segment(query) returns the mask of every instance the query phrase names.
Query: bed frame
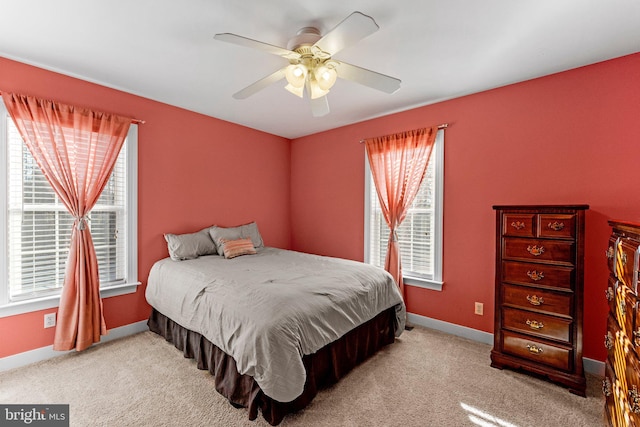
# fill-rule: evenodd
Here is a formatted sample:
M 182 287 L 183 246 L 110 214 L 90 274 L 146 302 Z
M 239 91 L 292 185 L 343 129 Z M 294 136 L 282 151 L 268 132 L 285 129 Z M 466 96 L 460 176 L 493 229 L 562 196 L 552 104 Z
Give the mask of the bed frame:
M 303 362 L 307 375 L 303 393 L 291 402 L 280 402 L 266 396 L 251 376 L 238 374 L 234 359 L 214 345 L 200 334 L 184 328 L 153 308 L 148 323 L 150 330 L 162 336 L 183 353 L 184 357 L 195 359 L 198 369 L 207 370 L 215 377 L 215 389 L 228 399 L 233 406 L 239 408 L 248 408 L 249 420 L 256 420 L 259 409 L 266 421 L 273 426 L 279 424 L 287 414 L 296 412 L 307 406 L 313 399 L 321 388 L 325 388 L 335 383 L 352 369 L 381 348 L 393 342 L 395 338 L 395 308 L 392 307 L 349 332 L 342 337 L 322 348 L 313 354 L 303 356 Z

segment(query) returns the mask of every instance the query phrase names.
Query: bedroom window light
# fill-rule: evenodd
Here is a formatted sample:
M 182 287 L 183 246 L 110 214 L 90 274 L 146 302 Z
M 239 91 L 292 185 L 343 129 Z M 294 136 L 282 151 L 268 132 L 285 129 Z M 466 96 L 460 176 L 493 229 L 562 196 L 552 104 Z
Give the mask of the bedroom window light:
M 44 309 L 58 306 L 63 282 L 70 240 L 72 218 L 49 185 L 23 141 L 14 123 L 0 100 L 0 165 L 0 231 L 0 317 Z M 137 278 L 137 125 L 132 124 L 110 179 L 89 216 L 89 224 L 98 260 L 102 297 L 106 297 L 135 292 L 138 283 Z
M 405 285 L 416 286 L 436 290 L 442 290 L 442 240 L 444 145 L 444 130 L 438 130 L 426 175 L 415 199 L 398 231 L 403 276 Z M 389 231 L 381 211 L 368 162 L 365 155 L 365 262 L 384 268 Z

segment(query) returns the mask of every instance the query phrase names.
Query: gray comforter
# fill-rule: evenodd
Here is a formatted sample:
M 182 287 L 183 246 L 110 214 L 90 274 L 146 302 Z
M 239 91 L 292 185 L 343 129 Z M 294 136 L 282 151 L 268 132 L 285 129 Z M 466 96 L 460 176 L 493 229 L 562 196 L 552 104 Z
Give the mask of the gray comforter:
M 239 373 L 252 376 L 266 395 L 280 402 L 290 402 L 302 393 L 306 376 L 301 356 L 313 353 L 385 310 L 395 306 L 397 322 L 396 336 L 403 332 L 406 312 L 398 289 L 390 275 L 382 269 L 358 262 L 271 248 L 262 248 L 257 254 L 229 259 L 213 255 L 185 261 L 159 260 L 151 269 L 145 296 L 151 306 L 180 325 L 201 334 L 235 360 Z

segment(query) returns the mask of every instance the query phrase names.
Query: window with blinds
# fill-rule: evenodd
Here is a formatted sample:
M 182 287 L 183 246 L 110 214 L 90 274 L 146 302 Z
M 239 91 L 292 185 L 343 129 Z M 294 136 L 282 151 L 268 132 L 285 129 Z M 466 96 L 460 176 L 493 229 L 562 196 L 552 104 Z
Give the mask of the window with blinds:
M 63 283 L 73 220 L 43 175 L 20 136 L 12 120 L 5 115 L 7 143 L 7 180 L 8 184 L 7 213 L 7 269 L 9 286 L 7 302 L 15 302 L 59 293 Z M 127 226 L 127 202 L 126 141 L 111 177 L 96 205 L 89 214 L 89 224 L 97 256 L 101 286 L 109 286 L 126 282 L 127 276 L 126 236 Z
M 397 231 L 400 250 L 403 275 L 408 282 L 412 279 L 440 282 L 441 278 L 441 247 L 442 185 L 443 131 L 439 131 L 428 166 L 426 174 L 419 191 L 403 222 Z M 365 226 L 366 239 L 365 258 L 367 262 L 380 267 L 384 267 L 389 234 L 389 230 L 382 213 L 372 176 L 367 164 L 366 172 L 367 192 L 365 198 L 366 210 Z

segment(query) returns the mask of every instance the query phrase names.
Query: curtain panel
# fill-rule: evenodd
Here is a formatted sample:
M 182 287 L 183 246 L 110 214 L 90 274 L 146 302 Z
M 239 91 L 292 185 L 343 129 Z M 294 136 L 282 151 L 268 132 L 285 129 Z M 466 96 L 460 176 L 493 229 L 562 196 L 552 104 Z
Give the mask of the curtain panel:
M 88 222 L 88 215 L 100 196 L 109 179 L 131 124 L 132 119 L 28 96 L 2 92 L 3 100 L 27 147 L 50 185 L 75 220 L 73 226 L 54 340 L 54 350 L 83 350 L 100 340 L 100 335 L 107 335 L 102 306 L 97 259 Z
M 425 175 L 438 129 L 437 127 L 418 129 L 365 140 L 365 144 L 368 160 L 383 216 L 390 230 L 385 261 L 385 270 L 391 274 L 400 288 L 401 294 L 405 299 L 405 291 L 402 275 L 400 251 L 397 236 L 397 229 L 404 219 L 418 192 Z

